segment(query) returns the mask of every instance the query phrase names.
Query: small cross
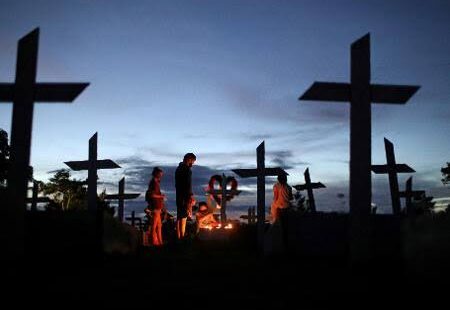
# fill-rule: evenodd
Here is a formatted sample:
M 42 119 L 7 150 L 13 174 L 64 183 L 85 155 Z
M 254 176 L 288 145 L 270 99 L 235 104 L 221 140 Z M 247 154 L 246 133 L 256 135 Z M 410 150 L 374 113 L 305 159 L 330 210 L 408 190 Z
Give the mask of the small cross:
M 395 158 L 394 146 L 388 139 L 384 138 L 385 150 L 386 154 L 387 164 L 385 165 L 372 165 L 372 171 L 377 174 L 389 174 L 389 181 L 391 197 L 393 213 L 397 215 L 401 213 L 401 207 L 399 191 L 398 178 L 397 173 L 412 173 L 416 171 L 406 164 L 397 164 Z
M 425 196 L 425 191 L 421 190 L 415 191 L 412 190 L 412 177 L 409 177 L 407 181 L 406 182 L 405 191 L 401 192 L 399 192 L 399 196 L 405 198 L 406 202 L 406 206 L 407 214 L 409 215 L 413 215 L 414 213 L 414 208 L 412 203 L 412 199 L 419 199 Z
M 97 160 L 97 139 L 98 135 L 96 132 L 89 140 L 89 159 L 84 161 L 73 161 L 65 162 L 65 164 L 75 171 L 88 170 L 88 209 L 91 213 L 96 214 L 97 212 L 97 170 L 102 169 L 113 169 L 121 167 L 110 159 L 102 160 Z
M 257 158 L 257 169 L 233 169 L 232 171 L 242 178 L 257 177 L 257 217 L 258 245 L 260 249 L 263 249 L 264 239 L 265 211 L 265 176 L 276 176 L 284 174 L 287 175 L 289 174 L 281 168 L 265 168 L 265 148 L 264 141 L 256 148 Z
M 96 253 L 100 258 L 103 253 L 103 210 L 97 207 L 97 170 L 102 169 L 110 169 L 121 168 L 116 163 L 109 159 L 103 160 L 97 160 L 97 132 L 89 140 L 89 159 L 86 161 L 75 161 L 65 162 L 65 164 L 75 171 L 88 170 L 88 211 L 95 219 L 95 227 L 92 229 L 95 231 Z
M 118 217 L 121 223 L 122 221 L 123 223 L 124 213 L 124 200 L 134 199 L 140 196 L 140 194 L 138 193 L 125 193 L 125 179 L 124 177 L 119 181 L 119 185 L 118 194 L 107 194 L 104 199 L 111 200 L 118 200 Z
M 142 219 L 138 217 L 135 216 L 135 211 L 132 211 L 131 213 L 131 217 L 127 217 L 126 220 L 131 221 L 131 226 L 134 227 L 135 227 L 136 220 L 137 222 L 138 220 L 138 225 L 140 230 L 142 230 Z
M 307 168 L 304 173 L 305 180 L 305 184 L 298 185 L 292 186 L 298 191 L 300 191 L 307 190 L 308 196 L 309 205 L 311 209 L 311 210 L 314 214 L 316 211 L 315 201 L 313 191 L 313 189 L 326 188 L 326 186 L 320 182 L 314 183 L 311 182 L 311 180 L 309 172 L 309 168 Z

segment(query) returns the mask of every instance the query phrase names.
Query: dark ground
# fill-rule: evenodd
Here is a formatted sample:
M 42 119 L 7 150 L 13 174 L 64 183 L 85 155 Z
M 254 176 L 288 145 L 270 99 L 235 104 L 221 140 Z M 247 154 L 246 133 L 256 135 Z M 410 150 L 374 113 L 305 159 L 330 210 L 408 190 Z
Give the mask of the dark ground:
M 333 309 L 337 307 L 348 309 L 377 309 L 391 307 L 423 306 L 429 309 L 444 309 L 448 307 L 448 268 L 442 266 L 448 262 L 439 262 L 437 267 L 424 266 L 425 273 L 420 267 L 412 271 L 404 266 L 384 256 L 384 261 L 375 260 L 359 270 L 350 267 L 346 257 L 323 255 L 310 256 L 300 252 L 271 256 L 258 255 L 255 246 L 255 227 L 243 226 L 227 241 L 206 241 L 194 240 L 181 244 L 170 244 L 162 248 L 139 248 L 136 253 L 125 255 L 106 255 L 99 259 L 92 251 L 82 250 L 81 246 L 66 241 L 65 246 L 56 247 L 62 240 L 42 241 L 44 234 L 38 234 L 35 230 L 33 240 L 28 243 L 26 261 L 17 261 L 9 266 L 3 266 L 3 281 L 6 285 L 4 302 L 11 298 L 16 305 L 23 304 L 64 307 L 71 306 L 88 306 L 146 308 L 180 306 L 190 308 L 233 307 L 260 308 L 265 307 L 299 309 Z M 432 264 L 437 261 L 427 260 L 424 264 Z M 63 237 L 70 239 L 70 234 Z

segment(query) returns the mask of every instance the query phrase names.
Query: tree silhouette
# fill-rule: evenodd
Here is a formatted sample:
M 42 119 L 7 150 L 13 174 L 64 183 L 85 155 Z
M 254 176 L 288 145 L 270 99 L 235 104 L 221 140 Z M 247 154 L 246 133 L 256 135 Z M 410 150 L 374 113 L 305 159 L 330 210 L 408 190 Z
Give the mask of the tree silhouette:
M 441 168 L 441 172 L 443 177 L 442 180 L 441 180 L 444 185 L 446 185 L 450 183 L 450 162 L 447 162 L 447 167 L 443 167 Z
M 72 210 L 82 210 L 87 209 L 87 193 L 86 182 L 70 178 L 70 171 L 67 169 L 61 169 L 56 171 L 54 176 L 48 182 L 43 184 L 43 191 L 45 195 L 51 195 L 56 204 L 51 208 L 58 208 L 63 211 Z
M 0 130 L 0 186 L 5 187 L 6 185 L 7 174 L 9 163 L 10 149 L 8 141 L 8 134 L 5 130 L 1 129 Z
M 10 148 L 8 136 L 8 133 L 4 130 L 0 128 L 0 186 L 4 188 L 7 184 L 8 173 L 10 164 Z M 29 165 L 28 170 L 28 178 L 31 182 L 33 178 L 33 167 Z

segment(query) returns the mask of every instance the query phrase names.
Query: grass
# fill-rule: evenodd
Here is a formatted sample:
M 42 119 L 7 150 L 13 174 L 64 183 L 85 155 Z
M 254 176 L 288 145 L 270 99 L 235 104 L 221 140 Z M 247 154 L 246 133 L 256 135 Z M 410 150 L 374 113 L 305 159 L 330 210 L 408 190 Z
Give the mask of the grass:
M 172 243 L 160 248 L 129 247 L 130 251 L 113 251 L 99 259 L 80 241 L 89 239 L 89 221 L 85 216 L 74 214 L 33 217 L 34 252 L 28 252 L 26 259 L 7 268 L 3 277 L 9 284 L 6 295 L 10 297 L 17 296 L 16 303 L 31 301 L 35 304 L 65 306 L 87 306 L 149 308 L 157 306 L 209 308 L 220 307 L 261 307 L 305 309 L 332 309 L 339 307 L 362 309 L 376 309 L 389 306 L 409 306 L 423 304 L 430 308 L 446 300 L 446 287 L 438 284 L 447 279 L 445 273 L 410 273 L 408 269 L 391 269 L 388 257 L 383 255 L 384 261 L 375 261 L 359 270 L 352 269 L 342 257 L 326 255 L 308 256 L 303 251 L 271 256 L 260 256 L 255 248 L 256 232 L 255 227 L 245 225 L 237 229 L 227 241 L 190 240 L 181 244 Z M 447 221 L 443 220 L 440 225 L 433 225 L 425 220 L 413 223 L 403 222 L 402 234 L 410 237 L 404 241 L 406 253 L 420 252 L 431 241 L 415 242 L 414 232 L 421 236 L 430 235 L 420 233 L 421 229 L 434 231 L 439 236 L 448 231 Z M 133 232 L 111 223 L 110 238 L 116 233 L 122 233 L 132 239 Z M 434 237 L 422 237 L 426 240 L 447 241 Z M 377 237 L 386 240 L 390 234 L 381 234 Z M 436 262 L 431 255 L 427 264 Z M 54 229 L 59 229 L 61 233 L 55 236 Z M 438 243 L 443 248 L 448 248 L 448 244 Z M 446 268 L 434 267 L 442 271 Z

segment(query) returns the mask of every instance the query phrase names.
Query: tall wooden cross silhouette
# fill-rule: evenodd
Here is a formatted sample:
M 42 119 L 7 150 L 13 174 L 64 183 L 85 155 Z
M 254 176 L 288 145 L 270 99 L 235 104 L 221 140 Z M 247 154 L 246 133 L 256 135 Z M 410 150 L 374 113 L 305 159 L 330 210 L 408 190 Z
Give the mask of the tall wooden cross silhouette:
M 315 200 L 314 198 L 313 189 L 324 188 L 326 188 L 326 186 L 320 182 L 314 183 L 311 182 L 310 174 L 309 172 L 309 168 L 307 168 L 304 173 L 305 180 L 305 184 L 302 184 L 293 186 L 296 190 L 300 191 L 307 190 L 308 196 L 309 205 L 311 209 L 312 212 L 316 212 Z
M 98 135 L 96 132 L 89 140 L 89 159 L 84 161 L 73 161 L 65 162 L 65 164 L 75 171 L 88 170 L 88 210 L 93 214 L 97 214 L 97 170 L 102 169 L 113 169 L 121 167 L 110 159 L 100 160 L 97 159 L 97 147 Z
M 213 195 L 221 195 L 221 207 L 220 211 L 221 215 L 221 219 L 222 227 L 225 227 L 225 224 L 227 220 L 226 212 L 226 208 L 227 200 L 230 196 L 236 196 L 240 194 L 242 192 L 239 190 L 227 190 L 227 185 L 230 179 L 229 177 L 227 178 L 225 174 L 222 174 L 222 180 L 221 189 L 219 190 L 208 191 L 208 194 Z
M 39 34 L 39 28 L 37 28 L 19 40 L 18 46 L 15 83 L 0 83 L 0 102 L 13 102 L 11 137 L 11 150 L 10 155 L 11 163 L 10 172 L 8 176 L 8 202 L 5 207 L 9 222 L 14 223 L 12 228 L 18 241 L 13 246 L 19 256 L 23 252 L 23 240 L 24 222 L 23 218 L 26 207 L 28 180 L 27 176 L 30 158 L 34 102 L 46 102 L 50 103 L 61 102 L 71 102 L 90 84 L 86 83 L 36 83 Z
M 371 103 L 405 104 L 419 88 L 419 86 L 407 86 L 374 84 L 370 84 L 370 33 L 352 43 L 351 48 L 351 79 L 350 83 L 315 82 L 298 100 L 311 100 L 343 102 L 350 102 L 350 213 L 370 215 L 371 205 Z
M 242 178 L 257 177 L 257 221 L 258 245 L 260 250 L 263 250 L 264 240 L 265 211 L 265 176 L 276 176 L 284 174 L 287 175 L 289 174 L 281 168 L 265 168 L 265 146 L 264 141 L 256 148 L 257 162 L 257 169 L 233 169 L 232 171 Z
M 103 251 L 103 210 L 97 206 L 97 170 L 102 169 L 110 169 L 121 168 L 116 163 L 109 159 L 103 160 L 97 160 L 97 146 L 98 136 L 96 132 L 89 140 L 89 156 L 87 161 L 73 161 L 65 162 L 65 164 L 75 171 L 88 170 L 88 211 L 95 219 L 93 230 L 95 234 L 95 246 L 94 250 L 96 255 L 101 258 Z
M 389 181 L 391 197 L 393 213 L 397 215 L 401 213 L 401 206 L 399 190 L 398 179 L 397 173 L 412 173 L 416 171 L 410 167 L 406 164 L 397 164 L 395 158 L 394 145 L 388 139 L 384 138 L 385 149 L 386 155 L 387 165 L 372 165 L 372 171 L 377 174 L 389 174 Z
M 134 199 L 140 196 L 140 194 L 138 193 L 125 193 L 125 179 L 124 177 L 119 181 L 119 185 L 118 194 L 107 194 L 104 199 L 111 200 L 118 200 L 118 217 L 121 223 L 122 221 L 123 223 L 124 215 L 124 200 Z
M 404 197 L 406 201 L 406 206 L 407 214 L 409 215 L 413 215 L 415 210 L 414 210 L 412 202 L 412 198 L 416 199 L 420 199 L 420 198 L 425 196 L 425 191 L 421 190 L 415 191 L 412 190 L 412 177 L 411 175 L 406 182 L 405 191 L 399 193 L 399 197 Z

